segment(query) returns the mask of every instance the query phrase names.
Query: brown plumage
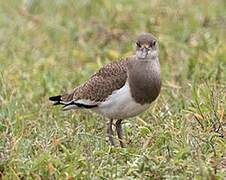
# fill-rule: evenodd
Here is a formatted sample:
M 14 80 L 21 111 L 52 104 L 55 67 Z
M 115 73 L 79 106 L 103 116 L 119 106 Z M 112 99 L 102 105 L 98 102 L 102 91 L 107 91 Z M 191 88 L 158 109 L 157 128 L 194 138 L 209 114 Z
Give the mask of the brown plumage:
M 121 88 L 125 83 L 127 78 L 127 69 L 128 59 L 127 59 L 125 60 L 124 60 L 113 62 L 103 67 L 96 73 L 90 77 L 88 81 L 87 81 L 83 84 L 75 88 L 73 92 L 66 94 L 62 95 L 61 100 L 66 102 L 69 101 L 75 100 L 84 99 L 90 100 L 96 102 L 100 102 L 105 101 L 108 96 L 112 94 L 112 92 L 116 90 Z

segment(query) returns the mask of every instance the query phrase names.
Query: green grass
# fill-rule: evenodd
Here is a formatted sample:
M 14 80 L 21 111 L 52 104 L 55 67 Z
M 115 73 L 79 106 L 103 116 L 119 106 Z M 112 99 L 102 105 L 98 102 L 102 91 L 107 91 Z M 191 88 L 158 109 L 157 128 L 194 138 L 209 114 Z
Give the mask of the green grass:
M 119 0 L 106 1 L 102 0 L 53 1 L 35 0 L 0 0 L 0 179 L 132 179 L 221 179 L 226 176 L 226 79 L 226 2 L 222 0 L 187 0 L 173 1 L 155 0 L 151 1 Z M 99 68 L 113 60 L 130 55 L 134 50 L 134 37 L 143 31 L 152 32 L 159 40 L 160 58 L 163 84 L 161 95 L 148 111 L 139 116 L 124 121 L 127 148 L 111 148 L 106 140 L 106 120 L 99 116 L 88 111 L 62 112 L 59 108 L 51 106 L 48 97 L 63 92 L 68 91 L 84 81 Z

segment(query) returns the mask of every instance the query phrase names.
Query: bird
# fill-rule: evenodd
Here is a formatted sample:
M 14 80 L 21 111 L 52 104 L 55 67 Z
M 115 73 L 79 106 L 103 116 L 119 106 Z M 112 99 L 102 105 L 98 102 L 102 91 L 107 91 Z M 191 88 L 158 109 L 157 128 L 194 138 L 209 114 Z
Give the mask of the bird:
M 102 67 L 85 82 L 74 89 L 71 92 L 60 95 L 49 97 L 49 100 L 54 102 L 54 105 L 63 105 L 62 110 L 64 111 L 74 109 L 88 109 L 103 116 L 104 118 L 109 119 L 109 123 L 107 123 L 107 135 L 111 146 L 115 146 L 114 129 L 114 125 L 121 148 L 125 147 L 124 139 L 123 138 L 124 134 L 122 126 L 122 122 L 124 119 L 136 116 L 149 108 L 152 102 L 156 100 L 160 93 L 161 87 L 160 66 L 158 54 L 158 43 L 157 39 L 153 34 L 145 32 L 140 34 L 136 39 L 135 44 L 136 47 L 133 55 L 112 62 Z

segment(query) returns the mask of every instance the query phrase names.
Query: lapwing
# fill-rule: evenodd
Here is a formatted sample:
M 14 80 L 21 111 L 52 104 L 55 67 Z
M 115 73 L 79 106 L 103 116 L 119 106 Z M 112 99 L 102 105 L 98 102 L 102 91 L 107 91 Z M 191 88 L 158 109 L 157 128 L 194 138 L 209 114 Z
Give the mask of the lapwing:
M 143 112 L 149 108 L 151 103 L 159 96 L 161 87 L 160 71 L 160 67 L 158 55 L 158 45 L 157 40 L 151 33 L 141 33 L 136 40 L 136 51 L 132 56 L 113 62 L 102 67 L 98 72 L 94 74 L 84 83 L 76 87 L 72 92 L 61 95 L 50 97 L 49 100 L 54 101 L 54 105 L 63 105 L 62 110 L 81 109 L 89 109 L 109 119 L 107 130 L 107 134 L 111 145 L 115 145 L 113 134 L 113 129 L 114 121 L 115 119 L 115 127 L 121 147 L 125 147 L 123 139 L 122 121 L 123 119 L 133 117 Z

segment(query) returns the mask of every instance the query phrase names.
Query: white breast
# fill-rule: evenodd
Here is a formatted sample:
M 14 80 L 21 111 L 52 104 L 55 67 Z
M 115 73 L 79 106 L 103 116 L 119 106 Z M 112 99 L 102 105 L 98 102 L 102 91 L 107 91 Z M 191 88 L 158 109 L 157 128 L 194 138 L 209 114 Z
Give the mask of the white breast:
M 130 87 L 129 86 L 128 82 L 120 89 L 115 91 L 107 98 L 105 102 L 100 103 L 98 108 L 93 108 L 94 111 L 108 118 L 115 119 L 122 119 L 135 116 L 144 111 L 151 105 L 149 104 L 142 105 L 140 104 L 135 102 L 131 95 Z

